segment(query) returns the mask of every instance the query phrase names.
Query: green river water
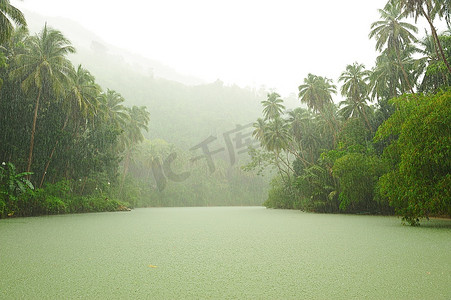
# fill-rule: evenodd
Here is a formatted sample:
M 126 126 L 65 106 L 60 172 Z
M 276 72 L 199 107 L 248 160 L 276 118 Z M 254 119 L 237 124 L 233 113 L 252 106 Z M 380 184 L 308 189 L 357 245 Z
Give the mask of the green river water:
M 419 227 L 403 226 L 397 217 L 313 214 L 284 210 L 272 210 L 259 207 L 211 207 L 207 208 L 156 208 L 138 209 L 128 212 L 84 214 L 0 220 L 0 299 L 451 299 L 451 220 L 432 220 Z

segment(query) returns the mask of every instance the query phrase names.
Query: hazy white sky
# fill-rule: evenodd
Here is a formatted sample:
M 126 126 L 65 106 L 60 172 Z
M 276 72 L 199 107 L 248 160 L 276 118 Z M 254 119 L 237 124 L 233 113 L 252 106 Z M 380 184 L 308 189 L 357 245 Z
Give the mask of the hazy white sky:
M 12 0 L 11 4 L 43 15 L 69 17 L 100 36 L 107 42 L 160 61 L 184 74 L 190 74 L 210 82 L 219 79 L 228 84 L 235 83 L 241 86 L 248 86 L 273 88 L 284 96 L 297 92 L 297 87 L 309 73 L 329 77 L 336 83 L 340 74 L 347 65 L 357 61 L 365 64 L 368 68 L 372 67 L 377 54 L 374 48 L 375 43 L 367 38 L 371 23 L 379 19 L 377 9 L 385 6 L 386 0 L 283 0 L 271 1 L 237 0 L 218 1 L 212 0 L 133 0 L 123 1 L 89 0 L 68 1 L 56 0 Z

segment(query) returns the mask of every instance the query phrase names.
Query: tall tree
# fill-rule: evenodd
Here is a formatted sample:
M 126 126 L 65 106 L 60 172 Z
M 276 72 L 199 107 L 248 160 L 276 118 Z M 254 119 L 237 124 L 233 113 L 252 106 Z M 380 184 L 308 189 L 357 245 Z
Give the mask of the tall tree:
M 17 56 L 18 63 L 18 67 L 11 72 L 11 76 L 22 81 L 21 87 L 27 94 L 36 96 L 32 127 L 27 168 L 28 173 L 31 169 L 36 125 L 41 97 L 45 89 L 49 89 L 56 95 L 63 95 L 69 79 L 68 76 L 72 69 L 72 65 L 65 55 L 75 52 L 75 48 L 71 44 L 69 40 L 65 38 L 60 31 L 49 28 L 45 25 L 41 32 L 29 38 L 27 41 L 28 52 Z
M 69 85 L 65 88 L 67 89 L 63 105 L 66 109 L 66 117 L 61 129 L 61 133 L 65 130 L 70 118 L 77 122 L 81 121 L 86 124 L 88 119 L 92 119 L 98 107 L 98 97 L 101 91 L 101 89 L 99 85 L 95 83 L 95 80 L 88 70 L 84 69 L 80 64 L 76 70 L 72 70 L 69 74 L 70 80 Z M 49 166 L 60 139 L 57 139 L 46 164 L 41 179 L 39 187 L 42 187 Z M 75 126 L 76 129 L 79 126 Z
M 319 76 L 309 73 L 307 77 L 304 79 L 303 84 L 298 87 L 299 93 L 299 98 L 301 102 L 307 104 L 308 108 L 309 108 L 316 112 L 324 113 L 325 106 L 328 104 L 333 103 L 332 98 L 332 94 L 336 94 L 336 87 L 333 83 L 331 79 L 324 77 Z
M 280 116 L 283 111 L 285 107 L 282 103 L 284 102 L 283 101 L 280 97 L 280 95 L 274 92 L 272 93 L 267 95 L 267 100 L 265 100 L 261 102 L 263 106 L 263 112 L 265 119 L 274 119 Z
M 147 111 L 145 106 L 137 107 L 139 106 L 133 106 L 132 108 L 128 108 L 127 112 L 129 116 L 125 125 L 124 131 L 119 138 L 120 138 L 120 142 L 125 150 L 124 152 L 125 156 L 122 178 L 121 183 L 120 190 L 119 194 L 121 194 L 130 163 L 131 158 L 136 145 L 144 140 L 144 137 L 142 133 L 143 130 L 147 131 L 149 127 L 147 127 L 150 117 L 149 112 Z
M 334 144 L 336 140 L 336 131 L 337 121 L 331 107 L 334 106 L 332 98 L 332 94 L 336 94 L 336 87 L 333 83 L 332 80 L 325 77 L 314 75 L 309 73 L 308 76 L 304 79 L 303 84 L 298 87 L 299 92 L 298 96 L 301 102 L 307 104 L 307 106 L 315 112 L 319 112 L 325 121 L 326 120 L 334 139 Z
M 103 93 L 98 97 L 99 105 L 99 110 L 98 117 L 109 121 L 115 126 L 120 129 L 124 130 L 130 116 L 127 112 L 127 110 L 123 103 L 125 100 L 122 95 L 117 92 L 113 90 L 107 89 L 107 91 Z
M 367 113 L 368 107 L 367 103 L 368 95 L 368 82 L 370 74 L 369 70 L 365 70 L 365 66 L 356 62 L 351 65 L 347 65 L 346 70 L 339 76 L 339 82 L 343 82 L 341 89 L 341 95 L 346 97 L 346 99 L 340 103 L 340 106 L 344 105 L 344 107 L 341 111 L 343 115 L 346 119 L 355 116 L 364 119 L 370 131 L 372 130 Z
M 400 5 L 396 1 L 390 0 L 383 9 L 379 9 L 381 20 L 372 23 L 369 38 L 376 38 L 376 49 L 381 51 L 386 47 L 388 52 L 392 52 L 396 54 L 397 60 L 409 89 L 412 94 L 414 93 L 412 84 L 409 79 L 401 59 L 401 53 L 404 48 L 411 43 L 418 41 L 412 32 L 416 33 L 418 32 L 417 27 L 406 22 L 401 21 L 404 17 Z
M 23 14 L 20 10 L 15 7 L 11 5 L 9 0 L 0 0 L 0 44 L 6 42 L 10 37 L 13 32 L 14 28 L 12 22 L 19 26 L 27 26 L 25 18 Z
M 427 21 L 430 27 L 433 38 L 436 45 L 439 50 L 441 58 L 445 64 L 449 72 L 451 73 L 451 67 L 446 57 L 442 46 L 433 22 L 436 17 L 442 18 L 443 16 L 447 21 L 449 25 L 450 21 L 451 2 L 448 0 L 397 0 L 400 6 L 403 10 L 405 15 L 411 15 L 415 17 L 415 23 L 419 16 L 423 16 Z

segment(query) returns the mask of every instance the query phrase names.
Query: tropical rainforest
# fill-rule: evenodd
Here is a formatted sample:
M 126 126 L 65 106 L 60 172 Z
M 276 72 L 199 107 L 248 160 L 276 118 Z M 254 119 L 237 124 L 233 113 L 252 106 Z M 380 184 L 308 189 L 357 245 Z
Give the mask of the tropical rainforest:
M 379 10 L 380 18 L 369 27 L 369 39 L 375 39 L 378 56 L 373 67 L 368 68 L 359 62 L 351 62 L 337 79 L 340 89 L 331 78 L 309 73 L 299 82 L 297 103 L 281 97 L 276 91 L 258 90 L 225 85 L 219 80 L 213 83 L 189 85 L 136 70 L 132 64 L 109 53 L 107 48 L 98 42 L 92 42 L 89 49 L 82 48 L 78 51 L 61 31 L 47 24 L 31 34 L 24 15 L 6 0 L 0 1 L 0 217 L 102 211 L 126 210 L 132 207 L 167 206 L 253 205 L 327 213 L 396 214 L 412 225 L 418 225 L 421 219 L 436 216 L 451 217 L 451 132 L 451 66 L 451 3 L 445 0 L 391 0 Z M 430 29 L 422 38 L 417 38 L 418 28 L 409 19 L 427 21 Z M 439 20 L 445 21 L 448 30 L 438 31 L 434 24 Z M 343 100 L 337 103 L 334 98 L 339 92 Z

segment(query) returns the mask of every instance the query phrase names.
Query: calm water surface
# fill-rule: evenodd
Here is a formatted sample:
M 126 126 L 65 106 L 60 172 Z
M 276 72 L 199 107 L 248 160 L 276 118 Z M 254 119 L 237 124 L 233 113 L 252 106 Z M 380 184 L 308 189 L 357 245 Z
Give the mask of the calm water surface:
M 401 225 L 400 219 L 391 217 L 310 214 L 297 211 L 271 210 L 259 207 L 159 208 L 138 209 L 128 212 L 71 215 L 0 220 L 0 299 L 70 299 L 74 298 L 95 299 L 451 299 L 451 220 L 433 220 L 418 228 Z

